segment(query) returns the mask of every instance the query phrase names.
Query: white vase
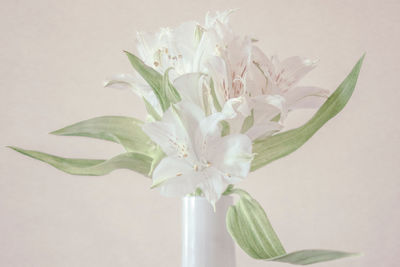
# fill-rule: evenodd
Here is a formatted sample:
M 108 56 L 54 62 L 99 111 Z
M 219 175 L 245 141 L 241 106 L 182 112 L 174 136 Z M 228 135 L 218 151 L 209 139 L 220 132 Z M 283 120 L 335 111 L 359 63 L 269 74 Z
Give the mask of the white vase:
M 233 204 L 233 198 L 230 196 L 224 196 L 217 202 L 215 213 L 209 202 L 203 197 L 188 196 L 182 199 L 182 267 L 236 267 L 235 250 L 234 242 L 226 228 L 226 214 L 228 207 Z

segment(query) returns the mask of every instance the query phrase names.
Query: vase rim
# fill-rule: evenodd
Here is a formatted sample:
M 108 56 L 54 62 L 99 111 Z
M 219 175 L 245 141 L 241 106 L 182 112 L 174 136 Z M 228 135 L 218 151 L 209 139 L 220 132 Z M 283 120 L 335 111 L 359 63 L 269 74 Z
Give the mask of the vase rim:
M 187 195 L 182 198 L 193 198 L 202 199 L 206 200 L 206 197 L 202 196 L 195 196 L 191 195 Z M 226 198 L 224 199 L 229 198 L 233 198 L 233 196 L 231 195 L 222 195 L 221 197 L 217 202 L 221 199 Z

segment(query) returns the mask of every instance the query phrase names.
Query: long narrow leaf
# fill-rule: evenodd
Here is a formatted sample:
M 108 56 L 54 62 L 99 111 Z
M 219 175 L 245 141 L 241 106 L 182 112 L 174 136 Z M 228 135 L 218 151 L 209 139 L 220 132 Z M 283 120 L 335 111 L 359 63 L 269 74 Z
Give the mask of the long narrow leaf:
M 95 138 L 115 142 L 121 144 L 129 152 L 134 152 L 144 154 L 150 156 L 155 152 L 156 146 L 146 134 L 142 130 L 142 126 L 143 122 L 134 118 L 119 116 L 102 116 L 79 122 L 55 131 L 50 134 L 65 136 L 81 136 Z
M 129 52 L 125 51 L 131 64 L 134 68 L 143 78 L 150 86 L 153 90 L 154 93 L 159 101 L 163 111 L 167 110 L 170 104 L 166 96 L 166 92 L 163 89 L 163 76 L 158 72 L 152 68 L 148 66 L 140 59 L 134 55 Z
M 328 121 L 340 112 L 346 104 L 353 93 L 364 57 L 362 56 L 350 73 L 312 118 L 304 125 L 298 128 L 269 137 L 254 140 L 253 151 L 256 155 L 252 163 L 251 170 L 253 171 L 275 160 L 285 156 L 296 150 L 300 147 L 312 136 Z
M 226 222 L 228 231 L 239 246 L 250 256 L 256 259 L 289 263 L 299 265 L 304 265 L 334 260 L 347 257 L 360 255 L 355 253 L 350 253 L 339 251 L 314 249 L 312 250 L 303 250 L 290 253 L 286 253 L 281 243 L 271 225 L 264 210 L 255 199 L 254 199 L 246 192 L 240 189 L 236 189 L 229 187 L 224 194 L 229 194 L 236 193 L 241 197 L 236 204 L 228 209 L 226 217 Z
M 357 256 L 361 254 L 355 253 L 349 253 L 340 251 L 326 250 L 320 250 L 317 249 L 313 250 L 303 250 L 290 253 L 268 260 L 270 261 L 274 261 L 288 263 L 298 265 L 305 265 L 322 262 L 326 261 L 330 261 L 347 257 Z
M 147 176 L 149 174 L 152 162 L 152 158 L 138 153 L 128 152 L 114 157 L 108 160 L 92 159 L 76 159 L 60 157 L 37 151 L 21 149 L 21 148 L 9 146 L 10 148 L 25 155 L 49 164 L 58 169 L 67 173 L 75 175 L 79 175 L 98 176 L 107 174 L 116 169 L 129 169 Z
M 161 120 L 161 117 L 155 109 L 146 99 L 146 98 L 143 97 L 142 99 L 143 99 L 145 106 L 146 109 L 148 113 L 148 115 L 150 115 L 153 119 L 158 121 Z

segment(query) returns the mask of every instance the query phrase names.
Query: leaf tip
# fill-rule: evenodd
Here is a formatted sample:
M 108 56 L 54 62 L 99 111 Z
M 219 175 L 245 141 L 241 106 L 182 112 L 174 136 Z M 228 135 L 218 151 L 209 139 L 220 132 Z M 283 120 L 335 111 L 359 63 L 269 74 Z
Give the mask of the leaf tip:
M 49 132 L 49 134 L 54 135 L 62 135 L 61 132 L 62 134 L 62 129 L 58 129 L 60 130 L 54 130 L 56 131 Z
M 19 147 L 11 146 L 7 146 L 9 145 L 5 146 L 5 147 L 19 152 L 21 149 L 17 148 Z
M 359 61 L 361 63 L 362 63 L 366 55 L 366 52 L 364 52 Z

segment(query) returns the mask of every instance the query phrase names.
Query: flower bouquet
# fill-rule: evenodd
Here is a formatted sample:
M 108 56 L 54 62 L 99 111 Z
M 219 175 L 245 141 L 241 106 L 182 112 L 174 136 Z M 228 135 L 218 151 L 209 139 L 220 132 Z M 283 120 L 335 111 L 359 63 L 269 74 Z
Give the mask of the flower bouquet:
M 106 82 L 104 86 L 116 88 L 129 88 L 142 98 L 148 114 L 145 122 L 130 117 L 114 116 L 99 117 L 83 121 L 53 132 L 51 134 L 67 136 L 82 136 L 110 141 L 121 144 L 126 151 L 108 160 L 65 158 L 35 151 L 12 147 L 16 151 L 45 162 L 65 172 L 75 175 L 104 175 L 121 168 L 130 169 L 152 179 L 151 187 L 159 190 L 162 195 L 169 196 L 185 197 L 187 223 L 196 216 L 198 221 L 218 213 L 231 237 L 247 254 L 255 259 L 300 264 L 308 264 L 351 256 L 357 254 L 328 250 L 304 250 L 287 253 L 277 236 L 260 204 L 246 192 L 234 186 L 247 177 L 249 173 L 293 152 L 300 147 L 320 128 L 343 109 L 353 92 L 364 57 L 359 60 L 350 73 L 332 94 L 327 90 L 311 86 L 298 86 L 299 81 L 317 65 L 315 61 L 293 56 L 280 61 L 277 56 L 267 56 L 257 45 L 257 40 L 247 36 L 241 36 L 234 33 L 229 23 L 231 11 L 221 13 L 207 14 L 204 23 L 188 22 L 174 29 L 164 28 L 154 34 L 137 33 L 136 54 L 125 52 L 135 72 L 116 76 Z M 192 233 L 198 227 L 186 225 L 183 266 L 234 266 L 234 260 L 228 265 L 222 263 L 235 254 L 221 255 L 219 261 L 208 254 L 194 256 L 205 248 L 195 247 L 187 251 Z M 281 133 L 287 117 L 293 109 L 314 108 L 318 110 L 310 120 L 300 127 Z M 194 213 L 199 204 L 190 206 L 191 201 L 207 202 L 208 216 Z M 238 195 L 237 201 L 220 209 L 218 203 L 230 195 Z

